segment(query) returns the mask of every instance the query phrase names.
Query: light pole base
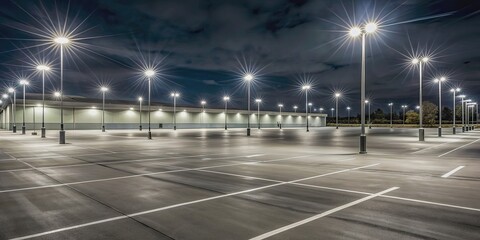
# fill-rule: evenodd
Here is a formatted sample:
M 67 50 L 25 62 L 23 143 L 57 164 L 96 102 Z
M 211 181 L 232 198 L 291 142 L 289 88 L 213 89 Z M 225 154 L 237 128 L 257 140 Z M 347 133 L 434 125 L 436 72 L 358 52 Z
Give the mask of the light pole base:
M 369 124 L 369 129 L 371 129 L 372 128 Z
M 438 130 L 438 137 L 441 137 L 442 135 L 442 128 L 439 127 Z
M 24 126 L 22 126 L 22 133 L 20 134 L 25 135 L 26 133 L 26 127 Z
M 452 131 L 453 129 L 452 133 L 455 134 L 456 134 L 456 127 L 453 127 Z
M 306 132 L 309 132 L 309 128 L 307 126 Z
M 12 132 L 15 133 L 16 133 L 16 128 L 15 124 L 12 128 Z
M 337 129 L 340 127 L 336 126 L 336 130 Z
M 465 128 L 466 127 L 462 126 L 462 132 L 465 132 Z
M 224 130 L 227 130 L 227 127 L 225 126 Z
M 37 135 L 37 131 L 36 133 L 35 131 L 30 134 L 32 135 Z
M 366 148 L 366 135 L 360 135 L 360 143 L 359 147 L 360 145 L 359 153 L 361 154 L 365 154 L 367 153 Z
M 105 132 L 105 126 L 102 126 L 102 132 Z
M 425 141 L 425 138 L 424 133 L 425 133 L 423 128 L 420 128 L 419 131 L 419 141 Z
M 148 139 L 152 140 L 150 139 L 152 139 L 152 135 L 150 130 L 148 133 Z
M 65 144 L 66 142 L 66 134 L 64 130 L 60 130 L 59 133 L 59 144 Z
M 177 129 L 175 125 L 173 129 L 174 130 L 176 130 Z
M 46 129 L 47 128 L 43 127 L 41 129 L 41 138 L 45 138 L 46 136 Z
M 247 128 L 247 136 L 250 136 L 251 134 L 251 129 L 249 128 Z
M 139 131 L 142 131 L 142 126 L 140 124 L 139 129 Z

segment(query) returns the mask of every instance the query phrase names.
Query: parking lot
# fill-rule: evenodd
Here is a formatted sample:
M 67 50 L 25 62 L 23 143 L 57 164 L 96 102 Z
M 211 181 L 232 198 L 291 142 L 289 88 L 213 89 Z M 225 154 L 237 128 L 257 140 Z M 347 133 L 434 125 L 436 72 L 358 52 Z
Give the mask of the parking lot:
M 426 129 L 426 142 L 418 142 L 418 129 L 401 129 L 379 128 L 367 129 L 367 155 L 358 155 L 359 128 L 325 128 L 311 128 L 308 133 L 303 129 L 252 129 L 252 136 L 246 137 L 246 129 L 174 130 L 154 130 L 152 140 L 147 140 L 146 131 L 123 130 L 91 131 L 68 131 L 66 145 L 58 145 L 57 131 L 47 131 L 47 140 L 36 136 L 15 134 L 4 130 L 0 133 L 0 239 L 452 239 L 478 239 L 480 235 L 480 132 L 474 131 L 452 135 L 450 129 L 444 129 L 444 137 L 436 137 L 437 129 Z

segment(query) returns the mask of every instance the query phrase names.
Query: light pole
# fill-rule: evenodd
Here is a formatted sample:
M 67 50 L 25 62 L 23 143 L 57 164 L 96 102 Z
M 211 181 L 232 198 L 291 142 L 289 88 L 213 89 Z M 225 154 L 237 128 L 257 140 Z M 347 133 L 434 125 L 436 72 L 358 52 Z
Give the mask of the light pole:
M 402 120 L 402 125 L 405 125 L 405 111 L 408 106 L 406 105 L 402 105 L 401 107 L 403 111 Z
M 282 110 L 283 104 L 278 104 L 280 117 L 279 129 L 282 129 Z
M 102 105 L 102 132 L 105 132 L 105 95 L 108 90 L 108 88 L 106 87 L 101 87 L 101 89 L 100 89 L 102 93 L 103 98 Z
M 462 126 L 462 132 L 465 132 L 465 125 L 464 110 L 464 98 L 467 96 L 465 95 L 461 95 L 457 97 L 461 98 L 461 110 Z
M 456 134 L 456 93 L 461 91 L 461 89 L 459 88 L 453 88 L 449 91 L 453 93 L 453 127 L 452 131 L 453 129 L 453 134 Z
M 171 95 L 172 98 L 173 96 L 173 104 L 174 108 L 173 117 L 173 130 L 176 130 L 176 98 L 180 96 L 181 95 L 177 92 L 172 92 Z
M 228 108 L 228 102 L 230 99 L 230 97 L 226 96 L 225 95 L 223 99 L 225 103 L 225 124 L 224 129 L 227 130 L 227 124 Z
M 310 102 L 309 104 L 308 102 L 309 109 L 309 113 L 312 113 L 312 110 L 311 109 L 313 104 Z
M 49 71 L 50 69 L 48 66 L 44 65 L 39 65 L 35 68 L 38 70 L 42 72 L 42 123 L 41 134 L 41 138 L 45 138 L 46 137 L 45 118 L 45 71 Z
M 29 82 L 27 80 L 23 79 L 21 80 L 20 81 L 20 85 L 23 85 L 23 106 L 22 129 L 22 133 L 23 135 L 26 134 L 25 116 L 26 106 L 26 102 L 25 104 L 26 98 L 26 85 L 29 85 Z
M 250 136 L 250 101 L 250 92 L 251 82 L 254 78 L 255 77 L 251 74 L 246 74 L 244 77 L 244 79 L 247 83 L 247 87 L 248 109 L 247 126 L 247 136 Z M 225 125 L 225 129 L 227 129 L 226 127 Z
M 258 129 L 260 129 L 260 104 L 262 100 L 260 99 L 255 99 L 255 101 L 257 104 L 257 121 Z
M 333 119 L 334 113 L 335 108 L 331 108 L 330 111 L 331 109 L 331 115 Z
M 365 100 L 365 104 L 368 104 L 368 124 L 370 130 L 371 128 L 371 113 L 370 104 L 371 104 L 369 100 Z
M 338 100 L 341 95 L 340 93 L 335 93 L 335 98 L 336 104 L 335 109 L 337 109 L 336 114 L 336 129 L 338 129 L 338 113 L 339 115 L 338 111 L 339 113 L 338 108 Z
M 8 91 L 9 93 L 13 93 L 13 102 L 12 111 L 13 123 L 12 132 L 15 133 L 16 133 L 16 89 L 14 88 L 9 88 Z
M 202 120 L 205 127 L 206 127 L 205 118 L 205 111 L 206 113 L 205 108 L 205 106 L 207 102 L 204 100 L 201 101 L 202 109 Z
M 320 115 L 321 114 L 322 114 L 324 110 L 324 108 L 319 108 Z
M 365 68 L 366 62 L 366 50 L 365 52 L 366 46 L 366 35 L 374 33 L 378 27 L 376 23 L 371 22 L 366 24 L 363 28 L 357 27 L 353 27 L 350 31 L 350 35 L 353 37 L 357 37 L 361 35 L 362 41 L 362 54 L 361 77 L 361 99 L 360 103 L 361 107 L 361 130 L 360 139 L 359 154 L 363 154 L 367 153 L 366 148 L 365 122 L 365 104 L 364 106 L 365 98 L 365 84 L 366 66 Z
M 308 92 L 311 88 L 311 86 L 309 85 L 303 85 L 301 89 L 305 91 L 305 96 L 306 98 L 305 103 L 306 119 L 306 132 L 309 132 L 309 128 L 308 117 L 309 113 L 308 115 Z
M 147 69 L 144 73 L 148 80 L 148 118 L 148 139 L 152 139 L 151 128 L 151 110 L 150 112 L 151 104 L 151 76 L 152 78 L 155 74 L 155 71 L 150 69 L 148 71 Z
M 138 98 L 139 104 L 139 131 L 142 131 L 142 106 L 143 98 L 141 97 Z
M 446 78 L 444 77 L 440 77 L 442 78 L 436 79 L 433 81 L 436 83 L 438 83 L 438 87 L 439 103 L 439 120 L 438 133 L 438 137 L 441 137 L 442 135 L 442 105 L 441 94 L 441 90 L 442 82 L 446 81 Z
M 61 114 L 61 119 L 59 137 L 59 144 L 65 144 L 66 140 L 66 136 L 64 128 L 64 124 L 63 105 L 63 98 L 64 94 L 63 87 L 63 55 L 64 45 L 69 43 L 70 41 L 67 37 L 61 36 L 54 38 L 54 42 L 60 45 L 60 86 Z
M 34 114 L 32 114 L 33 118 L 33 132 L 30 134 L 35 135 L 37 135 L 36 128 L 36 106 L 34 105 L 32 109 L 33 109 L 32 113 Z M 39 103 L 38 106 L 41 106 Z
M 348 105 L 347 109 L 348 115 L 348 119 L 347 117 L 348 121 L 348 124 L 350 124 L 350 111 L 351 109 Z
M 419 58 L 415 58 L 412 60 L 412 64 L 417 65 L 415 64 L 419 64 L 419 141 L 424 141 L 424 137 L 423 118 L 423 90 L 422 92 L 423 85 L 422 74 L 423 68 L 423 64 L 427 63 L 430 59 L 428 57 L 424 57 L 420 59 Z
M 293 107 L 296 114 L 297 111 L 297 107 L 298 108 L 296 105 Z
M 389 103 L 388 106 L 390 106 L 390 127 L 393 128 L 393 103 Z

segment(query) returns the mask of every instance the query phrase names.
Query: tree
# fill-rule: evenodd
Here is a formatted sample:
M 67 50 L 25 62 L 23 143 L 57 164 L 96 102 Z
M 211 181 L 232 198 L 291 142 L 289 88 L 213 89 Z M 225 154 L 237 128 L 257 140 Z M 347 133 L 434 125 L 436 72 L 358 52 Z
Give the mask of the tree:
M 442 110 L 442 120 L 453 121 L 452 115 L 453 117 L 453 112 L 450 108 L 446 107 L 445 106 Z
M 405 115 L 406 115 L 406 120 L 404 121 L 408 124 L 414 124 L 419 122 L 419 114 L 416 112 L 412 110 L 408 110 L 410 111 L 407 111 Z
M 373 119 L 385 119 L 385 115 L 382 109 L 378 109 L 376 110 L 375 110 L 372 116 Z
M 424 103 L 423 101 L 423 119 L 424 123 L 428 124 L 433 125 L 436 123 L 436 120 L 438 112 L 438 106 L 429 101 L 425 101 Z

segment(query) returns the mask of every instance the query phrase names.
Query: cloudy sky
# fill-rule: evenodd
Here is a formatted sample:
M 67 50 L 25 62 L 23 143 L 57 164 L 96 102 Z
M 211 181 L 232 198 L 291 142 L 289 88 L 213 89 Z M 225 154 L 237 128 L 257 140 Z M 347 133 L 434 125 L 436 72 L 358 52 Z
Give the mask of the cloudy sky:
M 153 101 L 167 104 L 171 102 L 170 91 L 181 92 L 179 105 L 196 106 L 205 98 L 209 107 L 221 107 L 223 95 L 229 95 L 232 100 L 229 106 L 236 108 L 246 108 L 246 86 L 242 78 L 243 72 L 256 72 L 252 88 L 252 98 L 260 97 L 263 101 L 262 109 L 276 109 L 277 103 L 283 103 L 288 111 L 295 105 L 304 110 L 305 96 L 300 90 L 302 83 L 309 82 L 314 88 L 308 95 L 315 108 L 323 107 L 329 109 L 334 106 L 333 92 L 341 92 L 340 111 L 344 114 L 346 106 L 351 106 L 354 114 L 359 112 L 361 40 L 348 37 L 348 27 L 377 21 L 380 29 L 374 34 L 367 35 L 367 95 L 373 102 L 372 107 L 387 109 L 387 102 L 394 102 L 398 107 L 404 103 L 414 107 L 418 102 L 418 70 L 409 64 L 411 57 L 428 55 L 432 60 L 425 68 L 424 99 L 437 102 L 438 88 L 431 80 L 444 74 L 449 79 L 444 88 L 444 104 L 451 105 L 450 86 L 459 86 L 471 97 L 480 96 L 480 5 L 479 1 L 427 0 L 355 1 L 327 0 L 178 0 L 134 1 L 122 0 L 20 1 L 2 1 L 0 13 L 0 86 L 10 86 L 20 77 L 28 77 L 32 83 L 30 92 L 41 92 L 40 76 L 34 70 L 35 63 L 46 62 L 53 66 L 53 72 L 47 76 L 49 93 L 59 88 L 59 47 L 52 44 L 51 38 L 60 32 L 71 34 L 73 42 L 65 47 L 65 94 L 99 98 L 99 86 L 106 83 L 110 89 L 109 98 L 133 100 L 139 96 L 146 96 L 147 85 L 141 70 L 153 66 L 157 72 L 154 81 Z

